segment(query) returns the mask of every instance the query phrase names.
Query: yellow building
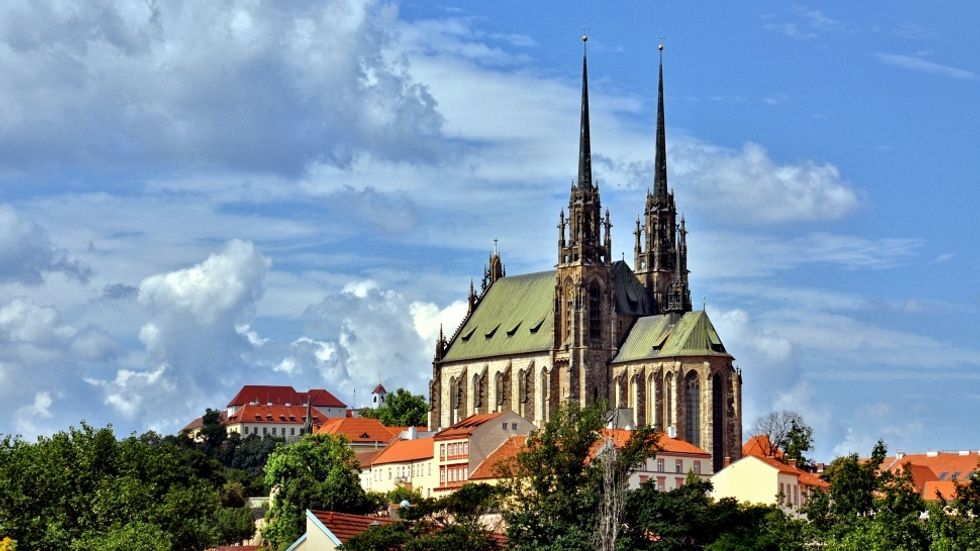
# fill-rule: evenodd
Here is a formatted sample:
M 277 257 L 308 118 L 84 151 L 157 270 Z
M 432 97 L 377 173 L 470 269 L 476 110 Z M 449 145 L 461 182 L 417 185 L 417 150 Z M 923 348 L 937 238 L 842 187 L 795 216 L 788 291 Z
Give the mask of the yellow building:
M 779 505 L 784 511 L 795 512 L 806 502 L 813 488 L 820 487 L 827 488 L 828 484 L 816 475 L 795 467 L 793 460 L 788 464 L 772 457 L 764 457 L 748 455 L 724 468 L 711 478 L 713 489 L 712 496 L 716 499 L 731 497 L 741 502 L 768 505 Z
M 368 465 L 362 466 L 361 484 L 365 491 L 388 492 L 398 487 L 417 490 L 425 497 L 430 497 L 438 482 L 437 470 L 433 466 L 434 442 L 432 437 L 409 440 L 399 440 L 394 442 L 375 456 Z

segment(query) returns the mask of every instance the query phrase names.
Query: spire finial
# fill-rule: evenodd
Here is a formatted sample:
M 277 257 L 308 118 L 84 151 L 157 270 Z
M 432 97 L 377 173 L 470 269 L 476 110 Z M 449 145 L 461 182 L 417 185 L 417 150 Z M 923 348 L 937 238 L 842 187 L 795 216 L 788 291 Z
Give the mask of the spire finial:
M 663 72 L 663 65 L 662 54 L 664 46 L 662 42 L 657 46 L 660 53 L 658 90 L 658 103 L 656 137 L 655 162 L 654 189 L 654 196 L 661 198 L 666 199 L 668 191 L 667 186 L 666 149 L 664 103 Z
M 588 34 L 582 34 L 583 48 L 582 90 L 581 111 L 580 134 L 580 145 L 578 175 L 578 186 L 581 188 L 592 186 L 591 150 L 590 139 L 589 109 L 588 98 L 587 52 Z

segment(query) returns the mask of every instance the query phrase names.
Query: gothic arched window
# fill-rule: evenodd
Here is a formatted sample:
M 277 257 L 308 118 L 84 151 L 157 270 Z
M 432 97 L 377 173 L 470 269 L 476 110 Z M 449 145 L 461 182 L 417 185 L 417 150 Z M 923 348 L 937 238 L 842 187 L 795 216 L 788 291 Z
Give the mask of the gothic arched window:
M 684 439 L 688 442 L 696 446 L 700 446 L 700 406 L 701 398 L 699 377 L 695 371 L 690 371 L 684 379 L 685 389 L 684 395 L 685 403 L 685 419 L 686 417 Z
M 594 341 L 600 340 L 602 336 L 601 333 L 602 320 L 601 297 L 601 290 L 598 282 L 592 282 L 589 289 L 589 332 L 590 338 Z

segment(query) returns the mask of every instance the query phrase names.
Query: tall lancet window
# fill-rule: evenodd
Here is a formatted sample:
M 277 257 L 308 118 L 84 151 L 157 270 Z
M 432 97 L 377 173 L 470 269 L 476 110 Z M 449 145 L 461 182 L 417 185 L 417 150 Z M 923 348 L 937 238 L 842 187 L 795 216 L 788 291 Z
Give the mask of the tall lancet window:
M 600 340 L 602 336 L 601 333 L 602 320 L 601 309 L 601 290 L 598 282 L 592 282 L 589 289 L 589 332 L 590 338 L 594 341 Z
M 685 440 L 690 443 L 696 446 L 700 446 L 700 383 L 699 378 L 696 372 L 692 371 L 687 374 L 684 381 L 685 385 L 684 401 L 685 399 Z

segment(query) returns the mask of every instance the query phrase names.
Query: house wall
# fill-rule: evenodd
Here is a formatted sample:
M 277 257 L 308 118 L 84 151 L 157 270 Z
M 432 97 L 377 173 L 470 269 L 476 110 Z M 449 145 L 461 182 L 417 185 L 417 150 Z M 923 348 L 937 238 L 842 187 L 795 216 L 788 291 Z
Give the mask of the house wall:
M 630 475 L 628 485 L 630 489 L 635 489 L 648 480 L 654 481 L 659 491 L 670 491 L 682 486 L 688 474 L 693 472 L 704 480 L 710 480 L 712 473 L 711 456 L 695 456 L 684 454 L 673 454 L 665 452 L 660 452 L 654 457 L 646 459 L 642 465 Z M 676 467 L 680 460 L 680 470 Z
M 420 491 L 423 497 L 431 497 L 433 490 L 438 486 L 438 469 L 433 458 L 428 458 L 413 461 L 395 462 L 372 466 L 362 471 L 361 482 L 365 491 L 388 492 L 398 487 L 405 487 Z

